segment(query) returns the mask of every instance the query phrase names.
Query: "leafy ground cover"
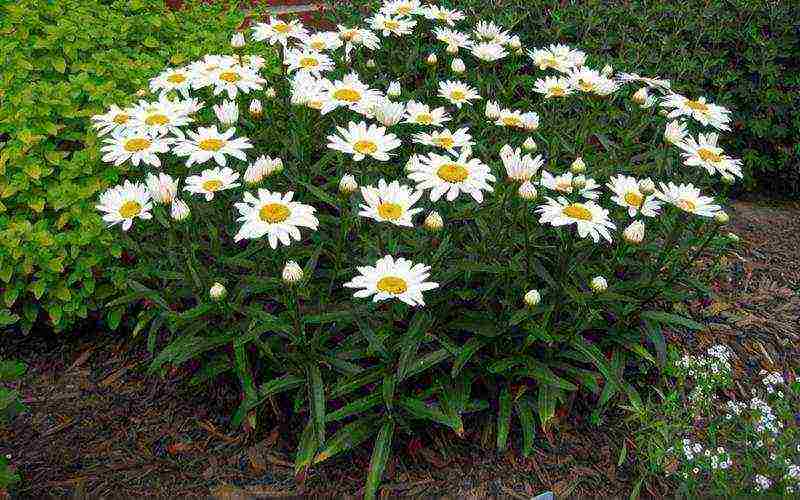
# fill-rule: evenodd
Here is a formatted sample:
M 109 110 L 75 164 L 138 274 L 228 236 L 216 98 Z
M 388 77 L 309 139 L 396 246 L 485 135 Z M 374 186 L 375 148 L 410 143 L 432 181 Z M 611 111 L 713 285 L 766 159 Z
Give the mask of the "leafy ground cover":
M 36 336 L 2 348 L 19 354 L 31 365 L 29 374 L 17 386 L 30 410 L 0 434 L 0 454 L 9 454 L 22 479 L 17 493 L 35 498 L 45 494 L 206 495 L 229 498 L 239 495 L 358 494 L 364 483 L 361 471 L 369 462 L 369 450 L 361 450 L 311 470 L 307 478 L 294 477 L 292 452 L 298 432 L 297 423 L 278 407 L 263 429 L 247 433 L 229 430 L 225 418 L 236 407 L 235 390 L 221 383 L 201 395 L 182 388 L 179 372 L 160 382 L 144 373 L 151 358 L 140 342 L 99 332 L 73 341 Z M 396 442 L 397 456 L 390 464 L 383 489 L 390 494 L 527 497 L 549 488 L 562 495 L 627 496 L 635 487 L 648 454 L 634 438 L 635 425 L 624 422 L 625 414 L 609 414 L 599 428 L 587 419 L 586 403 L 578 398 L 559 408 L 551 435 L 537 435 L 534 453 L 525 459 L 515 445 L 502 455 L 494 452 L 494 441 L 486 438 L 486 421 L 467 421 L 465 439 L 457 440 L 434 431 L 411 440 Z M 800 228 L 797 203 L 780 205 L 742 200 L 732 206 L 732 230 L 742 238 L 742 247 L 727 259 L 708 299 L 686 304 L 687 310 L 707 327 L 694 336 L 678 330 L 669 335 L 670 344 L 688 353 L 700 353 L 721 342 L 736 351 L 734 393 L 744 399 L 759 382 L 759 370 L 779 371 L 791 382 L 798 367 L 800 344 L 797 332 L 800 249 L 790 243 Z M 648 476 L 640 488 L 643 495 L 661 496 L 678 488 L 680 477 Z

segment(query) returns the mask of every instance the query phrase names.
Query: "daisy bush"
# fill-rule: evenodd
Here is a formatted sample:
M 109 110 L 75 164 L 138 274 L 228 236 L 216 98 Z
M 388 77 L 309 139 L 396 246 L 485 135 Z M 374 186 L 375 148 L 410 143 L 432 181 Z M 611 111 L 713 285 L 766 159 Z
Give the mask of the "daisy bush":
M 537 432 L 550 432 L 557 408 L 581 392 L 602 407 L 619 402 L 640 405 L 635 381 L 624 377 L 628 365 L 653 364 L 663 349 L 663 327 L 699 328 L 698 324 L 664 307 L 705 286 L 690 269 L 699 256 L 722 251 L 729 242 L 718 230 L 729 219 L 723 209 L 725 188 L 742 176 L 741 162 L 722 148 L 732 113 L 708 97 L 679 95 L 679 85 L 661 77 L 617 70 L 579 49 L 548 40 L 524 39 L 489 19 L 474 19 L 455 8 L 409 0 L 390 0 L 370 11 L 337 10 L 330 31 L 318 30 L 291 19 L 265 18 L 232 36 L 230 50 L 152 75 L 148 97 L 92 118 L 104 144 L 104 162 L 132 165 L 134 174 L 99 197 L 97 208 L 129 253 L 133 276 L 126 293 L 107 306 L 113 310 L 135 303 L 130 319 L 136 333 L 147 331 L 156 371 L 200 359 L 192 381 L 199 384 L 227 373 L 239 381 L 242 398 L 231 424 L 255 428 L 266 402 L 282 401 L 307 418 L 296 456 L 297 472 L 368 441 L 374 442 L 365 495 L 375 495 L 395 437 L 434 423 L 464 436 L 466 414 L 492 413 L 498 450 L 506 450 L 518 430 L 523 454 L 532 453 Z M 263 74 L 262 62 L 277 53 L 284 65 L 281 76 Z

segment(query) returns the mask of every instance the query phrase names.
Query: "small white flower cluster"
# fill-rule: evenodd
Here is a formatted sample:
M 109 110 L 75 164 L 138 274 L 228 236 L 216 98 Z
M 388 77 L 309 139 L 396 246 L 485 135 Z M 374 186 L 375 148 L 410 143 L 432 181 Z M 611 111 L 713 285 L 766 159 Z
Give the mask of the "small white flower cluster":
M 772 485 L 772 481 L 764 475 L 758 474 L 754 477 L 755 488 L 756 492 L 760 492 L 768 490 Z
M 685 371 L 685 375 L 695 381 L 695 387 L 688 396 L 693 403 L 706 403 L 716 398 L 714 392 L 719 385 L 724 385 L 730 379 L 732 371 L 730 362 L 735 356 L 734 352 L 727 346 L 719 344 L 708 348 L 706 356 L 684 355 L 677 363 L 677 367 Z
M 717 447 L 715 451 L 710 448 L 706 449 L 700 442 L 692 443 L 691 439 L 685 438 L 682 441 L 682 451 L 684 456 L 688 462 L 693 462 L 711 471 L 720 469 L 724 470 L 732 467 L 732 461 L 728 452 L 722 447 Z
M 772 394 L 776 391 L 776 387 L 784 384 L 785 382 L 783 376 L 778 372 L 768 372 L 762 369 L 759 375 L 763 377 L 762 382 L 766 389 L 767 393 Z M 777 391 L 779 397 L 782 397 L 782 391 Z
M 765 401 L 758 397 L 753 397 L 750 402 L 750 409 L 759 413 L 754 422 L 755 431 L 759 433 L 768 432 L 773 435 L 778 435 L 783 427 L 783 423 L 777 418 L 769 404 Z

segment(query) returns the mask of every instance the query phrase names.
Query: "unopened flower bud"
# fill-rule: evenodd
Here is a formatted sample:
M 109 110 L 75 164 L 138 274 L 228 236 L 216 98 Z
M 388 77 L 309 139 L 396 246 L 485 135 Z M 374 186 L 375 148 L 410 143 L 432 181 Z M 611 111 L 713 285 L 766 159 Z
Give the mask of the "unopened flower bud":
M 521 41 L 519 37 L 515 35 L 509 39 L 508 43 L 510 48 L 517 50 L 521 48 L 522 46 Z
M 177 181 L 167 174 L 163 173 L 155 174 L 149 173 L 145 179 L 145 183 L 150 193 L 152 199 L 157 203 L 168 205 L 172 203 L 177 193 Z
M 376 67 L 376 63 L 374 59 L 368 59 L 366 62 L 366 67 L 370 68 L 374 68 Z
M 734 233 L 732 232 L 728 232 L 727 235 L 726 235 L 729 240 L 734 243 L 738 243 L 740 241 L 740 237 Z
M 449 54 L 457 54 L 459 49 L 459 48 L 457 45 L 453 44 L 449 44 L 447 47 L 446 52 Z
M 387 95 L 392 97 L 396 97 L 401 95 L 401 86 L 399 81 L 392 81 L 388 87 L 387 91 Z
M 501 111 L 499 105 L 496 101 L 488 100 L 485 105 L 485 116 L 491 120 L 495 120 L 500 117 Z
M 268 87 L 265 91 L 265 96 L 268 98 L 275 98 L 277 94 L 276 93 L 276 89 L 275 91 L 274 87 Z
M 524 303 L 530 307 L 534 307 L 538 305 L 541 301 L 541 296 L 538 290 L 532 289 L 527 292 L 524 296 Z
M 645 232 L 645 228 L 644 224 L 640 221 L 633 221 L 623 232 L 623 236 L 625 240 L 629 243 L 634 244 L 639 244 L 643 241 Z
M 438 58 L 435 53 L 430 53 L 432 54 L 429 54 L 426 60 L 427 64 L 432 66 L 437 64 L 438 60 Z
M 250 104 L 249 108 L 249 112 L 252 117 L 256 118 L 260 118 L 263 113 L 262 102 L 258 99 L 253 99 Z
M 607 64 L 602 68 L 601 73 L 602 75 L 607 77 L 611 75 L 613 72 L 613 67 L 609 64 Z
M 147 95 L 148 91 L 145 89 L 140 89 L 136 91 L 136 96 L 139 97 L 144 97 Z
M 574 174 L 580 174 L 586 171 L 586 165 L 582 158 L 583 157 L 577 157 L 570 166 L 570 171 Z
M 607 282 L 605 278 L 601 276 L 595 276 L 590 282 L 589 286 L 591 290 L 597 293 L 603 292 L 603 291 L 607 290 L 608 286 Z
M 239 48 L 244 47 L 246 43 L 244 33 L 240 32 L 236 32 L 232 37 L 230 43 L 233 48 Z
M 520 186 L 518 190 L 518 194 L 522 199 L 527 200 L 532 200 L 536 198 L 538 194 L 536 189 L 534 185 L 529 181 L 524 181 Z
M 632 97 L 633 102 L 639 105 L 643 105 L 648 101 L 649 93 L 647 87 L 642 87 L 633 94 Z
M 579 191 L 585 188 L 587 183 L 586 177 L 582 175 L 577 175 L 573 177 L 571 185 L 574 189 Z
M 444 222 L 440 214 L 436 211 L 432 211 L 426 217 L 423 224 L 426 229 L 432 232 L 436 232 L 442 229 Z
M 466 68 L 464 63 L 462 59 L 458 58 L 454 58 L 451 64 L 451 70 L 456 73 L 462 73 L 464 72 Z
M 209 290 L 209 295 L 213 301 L 220 301 L 226 296 L 227 292 L 225 286 L 218 282 L 215 282 Z
M 179 222 L 184 220 L 188 218 L 190 214 L 190 210 L 188 206 L 185 202 L 178 198 L 174 198 L 171 204 L 170 211 L 170 215 L 172 219 Z
M 346 174 L 342 176 L 339 185 L 339 192 L 345 195 L 350 195 L 358 189 L 358 184 L 354 176 L 350 174 Z
M 722 174 L 722 180 L 726 185 L 730 185 L 734 184 L 736 180 L 734 176 L 729 173 L 726 172 Z
M 714 214 L 714 219 L 716 223 L 720 225 L 724 225 L 728 223 L 730 219 L 730 218 L 726 212 L 722 210 L 718 211 Z
M 523 142 L 522 147 L 527 151 L 534 151 L 537 149 L 537 145 L 533 138 L 529 137 Z
M 650 178 L 646 178 L 638 181 L 638 187 L 640 192 L 645 195 L 650 195 L 654 193 L 656 189 L 655 183 Z
M 296 283 L 302 280 L 304 274 L 302 268 L 293 260 L 289 260 L 285 265 L 282 272 L 282 279 L 286 284 L 291 285 Z

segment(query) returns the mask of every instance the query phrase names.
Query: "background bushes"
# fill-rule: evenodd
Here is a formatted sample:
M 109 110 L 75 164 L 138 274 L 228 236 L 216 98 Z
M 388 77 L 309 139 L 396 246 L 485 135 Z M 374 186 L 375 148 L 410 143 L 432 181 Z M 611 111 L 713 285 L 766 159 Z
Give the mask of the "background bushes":
M 99 162 L 99 141 L 89 126 L 90 116 L 104 110 L 109 103 L 129 102 L 137 90 L 147 86 L 147 80 L 169 64 L 177 65 L 208 52 L 217 52 L 227 47 L 230 35 L 243 16 L 238 12 L 229 12 L 221 5 L 201 5 L 174 13 L 165 8 L 162 0 L 139 0 L 112 2 L 93 0 L 24 0 L 5 4 L 0 12 L 0 155 L 0 325 L 29 329 L 39 318 L 48 321 L 56 330 L 63 329 L 101 305 L 119 276 L 110 276 L 106 266 L 121 253 L 118 245 L 114 245 L 111 233 L 104 230 L 94 207 L 99 192 L 118 180 L 120 169 Z

